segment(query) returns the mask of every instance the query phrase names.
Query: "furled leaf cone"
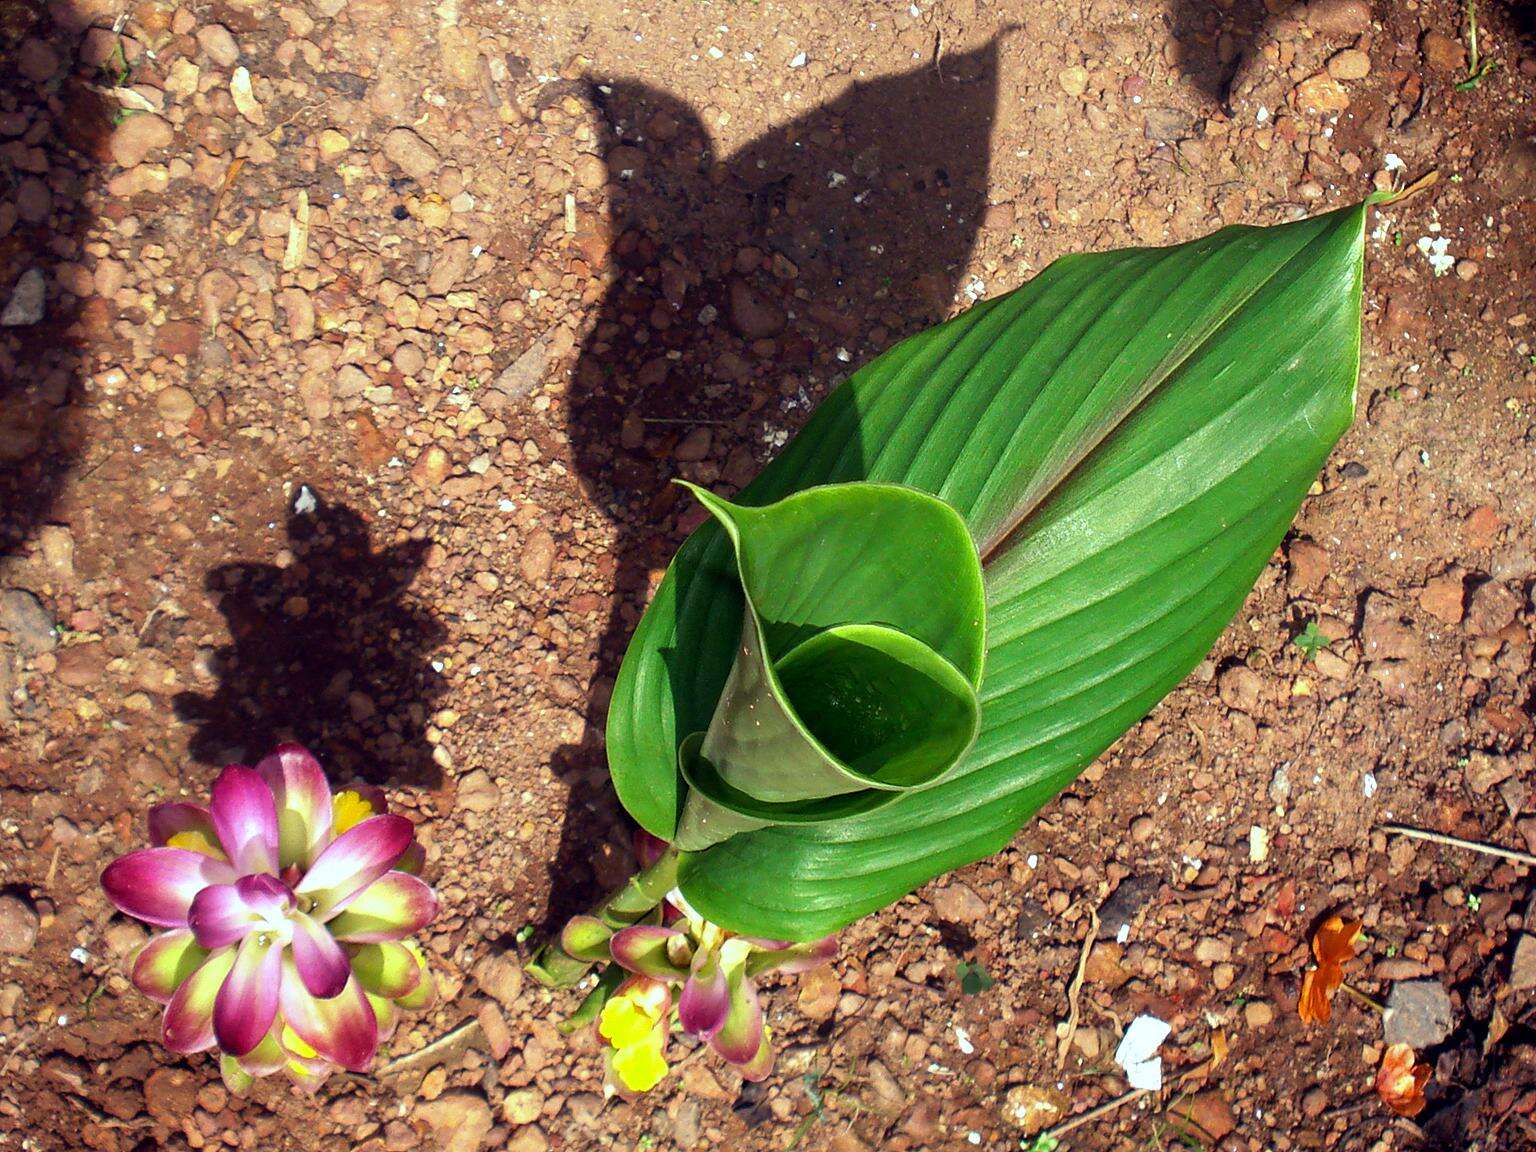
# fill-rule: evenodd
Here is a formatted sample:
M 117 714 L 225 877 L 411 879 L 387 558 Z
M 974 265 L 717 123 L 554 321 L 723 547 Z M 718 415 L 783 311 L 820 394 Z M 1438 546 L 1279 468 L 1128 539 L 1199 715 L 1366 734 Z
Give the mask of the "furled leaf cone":
M 595 1027 L 603 1041 L 607 1092 L 629 1097 L 651 1090 L 667 1073 L 666 1046 L 672 1029 L 700 1039 L 750 1080 L 763 1080 L 772 1070 L 774 1054 L 754 978 L 769 971 L 804 972 L 831 963 L 838 951 L 834 935 L 802 944 L 737 936 L 701 918 L 674 889 L 657 910 L 661 923 L 638 923 L 614 929 L 596 916 L 575 916 L 562 931 L 561 948 L 571 956 L 590 961 L 610 960 L 627 974 L 602 1005 Z M 664 844 L 642 832 L 637 847 L 642 865 L 653 864 Z
M 435 983 L 412 936 L 432 921 L 439 907 L 434 891 L 417 876 L 424 857 L 409 819 L 390 813 L 380 791 L 362 786 L 333 794 L 320 764 L 305 748 L 284 744 L 252 768 L 232 764 L 215 780 L 208 808 L 180 801 L 161 804 L 149 811 L 150 847 L 115 859 L 102 873 L 101 885 L 116 908 L 160 930 L 131 959 L 131 981 L 146 995 L 164 1005 L 163 1041 L 170 1051 L 187 1054 L 218 1048 L 224 1081 L 234 1092 L 244 1091 L 255 1078 L 282 1071 L 311 1092 L 336 1068 L 365 1073 L 405 1009 L 423 1008 L 433 1000 Z

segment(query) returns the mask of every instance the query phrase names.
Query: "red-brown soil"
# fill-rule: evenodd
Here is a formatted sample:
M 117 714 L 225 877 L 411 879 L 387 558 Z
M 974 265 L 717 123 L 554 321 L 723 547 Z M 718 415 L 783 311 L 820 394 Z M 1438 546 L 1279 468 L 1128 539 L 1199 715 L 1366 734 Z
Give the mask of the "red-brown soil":
M 1066 1147 L 1133 1150 L 1197 1141 L 1223 1149 L 1523 1148 L 1536 1139 L 1536 977 L 1514 955 L 1536 923 L 1529 866 L 1383 834 L 1388 820 L 1536 852 L 1531 586 L 1535 571 L 1536 60 L 1528 5 L 1478 4 L 1488 75 L 1465 91 L 1465 5 L 1447 0 L 1104 0 L 667 2 L 255 0 L 0 0 L 0 307 L 29 272 L 45 284 L 44 315 L 0 334 L 0 1146 L 121 1152 L 147 1148 L 882 1149 L 1018 1148 L 1026 1098 L 1076 1114 L 1125 1090 L 1112 1056 L 1119 1032 L 1140 1011 L 1172 1024 L 1164 1065 L 1175 1074 L 1231 1046 L 1219 1068 L 1072 1132 Z M 672 475 L 730 492 L 753 474 L 834 383 L 892 341 L 1077 251 L 1187 240 L 1229 222 L 1281 222 L 1435 170 L 1439 183 L 1373 217 L 1358 423 L 1334 454 L 1285 545 L 1206 664 L 1002 851 L 848 930 L 835 971 L 769 992 L 780 1065 L 761 1087 L 700 1058 L 640 1104 L 604 1103 L 595 1040 L 555 1030 L 574 1000 L 523 981 L 524 928 L 549 926 L 628 872 L 628 829 L 607 784 L 600 732 L 617 659 L 662 567 L 699 515 L 678 503 Z M 179 1061 L 159 1049 L 157 1011 L 127 984 L 120 961 L 143 931 L 113 914 L 96 882 L 107 860 L 143 843 L 143 812 L 285 736 L 308 742 L 338 774 L 381 782 L 419 825 L 446 910 L 426 940 L 446 995 L 392 1041 L 391 1061 L 475 1023 L 437 1055 L 384 1078 L 336 1077 L 312 1100 L 275 1081 L 232 1099 L 207 1056 Z M 1348 977 L 1370 997 L 1420 978 L 1449 993 L 1454 1030 L 1430 1049 L 1429 1107 L 1410 1122 L 1374 1100 L 1381 1019 L 1344 999 L 1327 1027 L 1304 1027 L 1294 1012 L 1310 924 L 1333 908 L 1363 918 L 1370 943 Z M 1129 927 L 1092 950 L 1075 1040 L 1057 1069 L 1057 1028 L 1092 909 Z M 1291 639 L 1313 620 L 1331 643 L 1310 662 Z M 996 985 L 964 996 L 958 962 L 982 964 Z M 309 203 L 308 243 L 283 265 L 303 194 Z M 247 67 L 258 108 L 236 108 L 229 79 Z

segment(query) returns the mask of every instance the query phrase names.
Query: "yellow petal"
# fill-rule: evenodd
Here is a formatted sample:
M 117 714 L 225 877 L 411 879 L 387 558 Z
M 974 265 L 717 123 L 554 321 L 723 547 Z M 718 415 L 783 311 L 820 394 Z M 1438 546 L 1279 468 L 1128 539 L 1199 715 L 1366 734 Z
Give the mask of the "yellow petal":
M 623 1049 L 641 1042 L 653 1031 L 657 1020 L 631 997 L 621 995 L 610 999 L 601 1012 L 598 1028 L 600 1034 L 616 1048 Z
M 346 790 L 335 795 L 333 802 L 333 834 L 338 836 L 375 813 L 372 804 L 355 790 Z
M 651 1038 L 636 1044 L 622 1047 L 613 1054 L 612 1061 L 613 1073 L 628 1090 L 641 1094 L 651 1089 L 667 1074 L 668 1066 L 662 1052 L 662 1041 L 659 1033 L 653 1033 Z
M 281 1035 L 281 1041 L 284 1048 L 289 1052 L 305 1059 L 314 1059 L 317 1055 L 317 1051 L 305 1042 L 285 1023 L 282 1028 Z

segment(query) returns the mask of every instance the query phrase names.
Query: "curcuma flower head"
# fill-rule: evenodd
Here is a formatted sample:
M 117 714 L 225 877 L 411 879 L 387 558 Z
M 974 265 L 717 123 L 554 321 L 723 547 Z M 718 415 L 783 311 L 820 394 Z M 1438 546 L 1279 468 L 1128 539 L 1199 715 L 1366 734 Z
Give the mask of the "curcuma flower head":
M 161 930 L 132 958 L 132 981 L 144 994 L 165 1005 L 162 1036 L 168 1049 L 183 1054 L 219 1048 L 223 1076 L 233 1090 L 243 1091 L 253 1078 L 284 1070 L 300 1085 L 313 1090 L 336 1067 L 365 1072 L 403 1010 L 424 1007 L 433 999 L 434 983 L 411 936 L 435 918 L 436 894 L 416 874 L 424 857 L 408 819 L 388 812 L 382 793 L 366 787 L 333 794 L 318 760 L 302 747 L 284 744 L 253 768 L 232 764 L 217 777 L 208 808 L 181 802 L 162 803 L 149 812 L 150 847 L 112 861 L 100 881 L 119 910 Z
M 626 1096 L 649 1091 L 667 1072 L 665 1046 L 674 1018 L 677 1029 L 704 1042 L 751 1081 L 766 1078 L 774 1065 L 770 1030 L 766 1024 L 753 978 L 769 971 L 805 972 L 831 962 L 837 954 L 837 938 L 830 936 L 807 943 L 792 943 L 734 935 L 703 919 L 674 890 L 663 908 L 676 919 L 666 924 L 634 924 L 614 931 L 594 916 L 577 916 L 565 927 L 561 946 L 572 955 L 593 959 L 609 958 L 631 974 L 604 1004 L 596 1027 L 608 1046 L 606 1053 L 609 1089 Z

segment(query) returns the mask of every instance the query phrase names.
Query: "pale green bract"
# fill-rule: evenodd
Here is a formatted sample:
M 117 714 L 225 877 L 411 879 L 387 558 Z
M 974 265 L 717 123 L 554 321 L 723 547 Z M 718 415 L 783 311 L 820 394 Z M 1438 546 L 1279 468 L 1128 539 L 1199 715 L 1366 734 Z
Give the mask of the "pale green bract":
M 682 895 L 710 921 L 752 936 L 805 940 L 831 932 L 944 872 L 999 850 L 1024 821 L 1163 697 L 1208 651 L 1274 552 L 1333 444 L 1351 423 L 1358 364 L 1365 204 L 1274 228 L 1232 227 L 1182 246 L 1064 257 L 1018 289 L 888 350 L 828 397 L 793 442 L 730 504 L 704 497 L 715 517 L 684 542 L 633 637 L 614 691 L 606 730 L 610 768 L 622 803 L 645 829 L 667 840 L 685 837 L 678 874 Z M 912 533 L 872 534 L 838 517 L 907 489 L 937 497 L 921 506 L 937 525 L 952 508 L 982 563 L 985 647 L 974 667 L 919 630 L 923 621 L 881 615 L 883 591 L 927 564 Z M 877 740 L 852 731 L 815 702 L 845 683 L 877 684 L 900 672 L 924 707 Z M 753 706 L 779 708 L 780 737 L 799 741 L 789 762 L 817 796 L 774 785 L 773 766 L 746 746 L 726 688 L 754 674 Z M 798 501 L 832 503 L 823 542 L 754 575 L 748 539 Z M 805 589 L 841 599 L 848 611 L 797 620 L 782 615 Z M 974 742 L 965 737 L 967 687 L 980 707 Z M 959 596 L 928 598 L 930 612 L 953 615 Z M 863 544 L 889 553 L 879 562 L 852 563 Z

